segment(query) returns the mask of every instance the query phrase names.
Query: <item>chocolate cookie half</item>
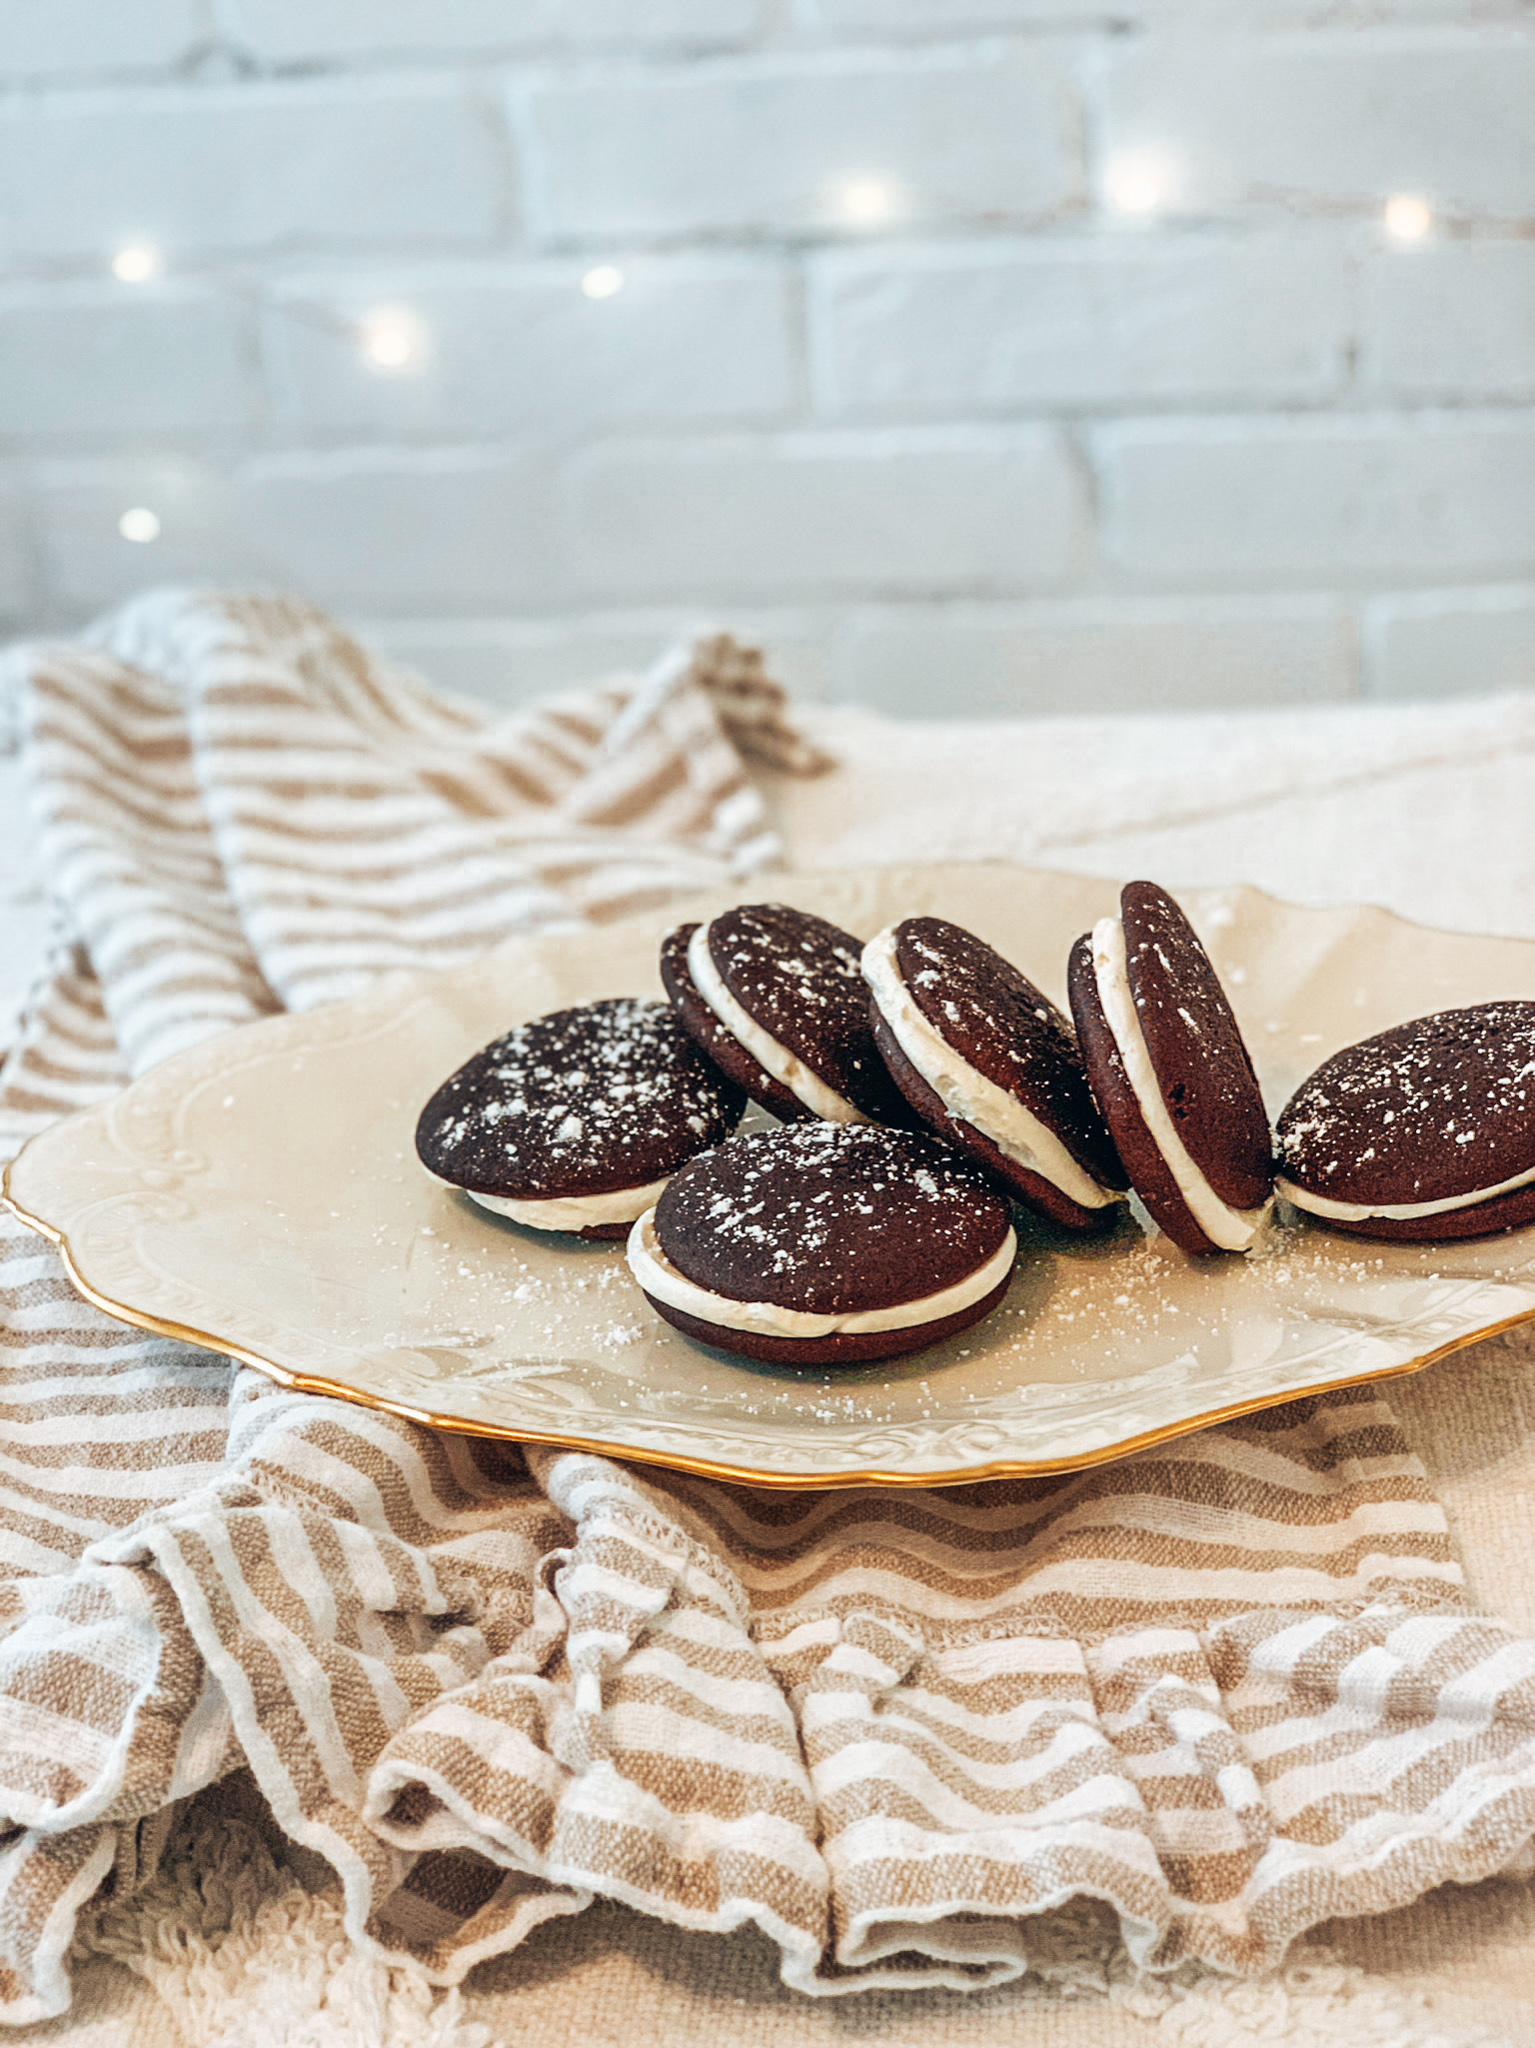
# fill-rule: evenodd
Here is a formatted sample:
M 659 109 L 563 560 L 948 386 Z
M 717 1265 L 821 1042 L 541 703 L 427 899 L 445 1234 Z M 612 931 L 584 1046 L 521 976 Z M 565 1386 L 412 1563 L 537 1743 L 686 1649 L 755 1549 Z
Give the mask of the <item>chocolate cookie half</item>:
M 1253 1066 L 1229 1002 L 1204 948 L 1176 902 L 1156 884 L 1132 881 L 1121 892 L 1121 916 L 1102 919 L 1072 950 L 1068 978 L 1072 1012 L 1092 1088 L 1134 1189 L 1162 1231 L 1189 1252 L 1252 1250 L 1272 1206 L 1272 1140 Z
M 980 1320 L 1003 1300 L 1017 1250 L 1008 1204 L 980 1171 L 934 1138 L 869 1125 L 816 1122 L 740 1137 L 684 1166 L 629 1236 L 628 1259 L 636 1279 L 658 1315 L 695 1340 L 756 1359 L 804 1367 L 858 1363 L 920 1350 Z
M 978 936 L 937 917 L 915 917 L 886 928 L 864 947 L 861 968 L 870 990 L 872 1027 L 883 1061 L 911 1107 L 933 1129 L 979 1161 L 1028 1203 L 1059 1224 L 1078 1230 L 1097 1230 L 1117 1215 L 1127 1180 L 1091 1092 L 1073 1031 L 1065 1018 L 1020 971 Z
M 1368 1237 L 1412 1241 L 1468 1238 L 1516 1228 L 1535 1221 L 1535 1001 L 1503 1001 L 1433 1014 L 1396 1027 L 1332 1055 L 1293 1095 L 1278 1120 L 1279 1193 L 1292 1204 L 1341 1230 Z
M 661 977 L 683 1024 L 707 1055 L 760 1105 L 786 1122 L 822 1119 L 832 1122 L 907 1120 L 904 1102 L 883 1066 L 870 1029 L 867 995 L 859 970 L 860 941 L 815 915 L 780 904 L 741 905 L 704 924 L 680 927 L 662 944 Z
M 618 997 L 556 1012 L 516 1027 L 473 1056 L 440 1086 L 421 1112 L 416 1131 L 417 1152 L 429 1172 L 489 1209 L 530 1227 L 608 1239 L 624 1239 L 634 1218 L 652 1207 L 669 1177 L 692 1156 L 729 1136 L 744 1109 L 744 1094 L 704 1058 L 665 1002 Z

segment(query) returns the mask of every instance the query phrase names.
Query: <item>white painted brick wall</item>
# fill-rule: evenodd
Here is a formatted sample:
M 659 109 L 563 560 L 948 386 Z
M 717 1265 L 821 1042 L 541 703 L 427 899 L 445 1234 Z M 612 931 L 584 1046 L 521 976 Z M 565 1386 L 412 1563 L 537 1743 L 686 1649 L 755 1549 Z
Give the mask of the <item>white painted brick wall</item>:
M 633 599 L 704 589 L 724 601 L 782 591 L 802 597 L 882 592 L 1007 591 L 1060 585 L 1078 564 L 1086 540 L 1085 493 L 1070 454 L 1049 430 L 1034 428 L 995 433 L 952 429 L 607 447 L 578 460 L 565 484 L 564 531 L 575 581 L 589 593 L 616 591 Z
M 806 25 L 833 33 L 844 32 L 873 42 L 913 35 L 952 35 L 958 32 L 1024 28 L 1087 20 L 1100 25 L 1107 16 L 1102 0 L 802 0 Z
M 1150 151 L 1167 156 L 1178 211 L 1201 214 L 1253 204 L 1327 211 L 1343 202 L 1399 191 L 1425 194 L 1455 213 L 1519 216 L 1535 212 L 1535 151 L 1530 148 L 1530 121 L 1535 102 L 1535 41 L 1516 30 L 1424 30 L 1374 33 L 1341 28 L 1304 34 L 1147 37 L 1108 62 L 1099 134 L 1104 157 Z
M 65 604 L 86 612 L 128 596 L 146 580 L 238 583 L 295 588 L 325 603 L 352 609 L 482 610 L 499 602 L 535 606 L 550 587 L 544 547 L 544 494 L 533 467 L 520 458 L 434 452 L 424 457 L 370 451 L 333 457 L 264 458 L 231 470 L 152 458 L 99 465 L 50 465 L 34 486 L 45 571 Z M 163 527 L 152 547 L 120 539 L 116 522 L 124 506 L 155 509 Z
M 379 57 L 465 55 L 567 46 L 726 46 L 747 41 L 764 17 L 760 0 L 585 0 L 214 0 L 215 13 L 234 45 L 257 60 L 284 62 L 331 59 L 369 60 Z
M 569 262 L 384 271 L 338 279 L 324 271 L 282 280 L 271 319 L 283 403 L 299 434 L 425 435 L 467 440 L 510 433 L 575 435 L 617 421 L 787 420 L 799 410 L 799 357 L 791 282 L 781 263 L 736 256 L 631 261 L 620 296 L 592 300 L 579 289 L 584 267 Z M 381 376 L 360 353 L 356 334 L 370 316 L 393 307 L 420 324 L 422 361 L 402 374 Z
M 122 291 L 93 281 L 41 290 L 35 286 L 0 290 L 0 436 L 77 441 L 119 435 L 190 436 L 250 432 L 256 425 L 260 402 L 254 321 L 248 308 L 197 288 L 158 282 L 127 298 Z
M 1151 705 L 1184 712 L 1221 706 L 1345 700 L 1354 694 L 1355 632 L 1346 608 L 1335 599 L 1278 599 L 1269 602 L 1159 599 L 864 609 L 852 614 L 832 653 L 833 694 L 855 701 L 875 700 L 900 713 L 931 716 L 961 705 L 995 716 L 1026 712 L 1068 713 L 1088 703 L 1103 711 L 1131 711 Z
M 432 677 L 439 686 L 510 705 L 535 692 L 561 689 L 619 672 L 644 672 L 679 636 L 725 623 L 687 604 L 591 612 L 572 611 L 555 618 L 460 617 L 440 620 L 367 620 L 364 637 L 388 659 Z M 818 607 L 792 608 L 740 602 L 729 607 L 730 629 L 772 649 L 775 671 L 790 687 L 816 699 L 828 695 L 828 653 L 849 615 Z
M 0 244 L 13 258 L 102 260 L 117 244 L 143 238 L 178 254 L 276 249 L 306 244 L 471 243 L 487 241 L 500 222 L 500 160 L 492 114 L 467 81 L 381 79 L 354 84 L 325 81 L 189 89 L 178 87 L 49 94 L 0 107 Z
M 32 622 L 38 602 L 38 593 L 35 587 L 27 507 L 14 480 L 0 480 L 0 621 L 21 630 Z
M 536 229 L 546 240 L 825 233 L 843 225 L 861 187 L 883 187 L 891 210 L 920 225 L 1042 218 L 1065 206 L 1079 187 L 1069 65 L 1048 46 L 1023 50 L 1002 44 L 926 50 L 914 55 L 858 52 L 788 61 L 701 62 L 687 69 L 550 85 L 532 92 L 526 118 L 538 170 L 530 195 Z
M 1500 690 L 1535 690 L 1535 585 L 1473 590 L 1427 590 L 1378 600 L 1367 609 L 1364 624 L 1364 669 L 1366 693 L 1373 696 L 1419 698 Z
M 1199 422 L 1172 420 L 1105 429 L 1098 440 L 1108 511 L 1107 545 L 1115 562 L 1133 576 L 1191 583 L 1246 581 L 1272 583 L 1298 576 L 1341 580 L 1478 570 L 1515 574 L 1528 562 L 1535 529 L 1535 414 L 1514 421 L 1453 413 L 1424 419 L 1302 419 Z
M 86 74 L 174 65 L 197 44 L 207 24 L 199 0 L 105 0 L 0 0 L 0 58 L 10 79 L 53 74 Z
M 1411 401 L 1503 398 L 1526 401 L 1535 396 L 1535 240 L 1446 244 L 1373 260 L 1365 272 L 1360 328 L 1362 384 L 1370 394 Z
M 837 253 L 821 260 L 813 274 L 813 333 L 820 394 L 828 412 L 954 414 L 1189 401 L 1315 402 L 1339 395 L 1347 384 L 1353 286 L 1348 248 L 1342 237 L 1267 235 L 1246 242 L 1227 236 L 1070 236 L 1023 249 L 993 241 Z
M 19 630 L 64 628 L 149 581 L 291 583 L 358 620 L 398 659 L 502 701 L 628 663 L 694 622 L 760 632 L 798 688 L 911 713 L 1311 702 L 1535 686 L 1535 23 L 1515 0 L 909 0 L 165 0 L 0 0 L 0 621 Z M 1382 229 L 1392 195 L 1422 199 L 1429 233 L 1403 244 Z M 147 281 L 118 281 L 112 258 L 130 243 L 156 252 Z M 161 534 L 143 546 L 118 531 L 127 509 L 153 509 Z

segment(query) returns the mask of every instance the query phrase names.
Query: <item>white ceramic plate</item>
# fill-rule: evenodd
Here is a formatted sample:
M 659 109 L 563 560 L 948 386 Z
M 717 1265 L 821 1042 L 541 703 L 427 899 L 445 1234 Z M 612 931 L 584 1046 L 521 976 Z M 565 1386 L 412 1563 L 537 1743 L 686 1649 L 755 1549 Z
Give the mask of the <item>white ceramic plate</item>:
M 1374 1245 L 1297 1225 L 1261 1260 L 1191 1259 L 1130 1223 L 1104 1242 L 1027 1229 L 1008 1301 L 980 1326 L 911 1359 L 830 1374 L 758 1368 L 693 1346 L 654 1316 L 629 1279 L 621 1248 L 540 1236 L 490 1216 L 432 1181 L 416 1163 L 411 1136 L 420 1104 L 469 1053 L 514 1022 L 578 1000 L 657 990 L 656 940 L 685 914 L 676 907 L 590 934 L 509 942 L 466 970 L 385 980 L 361 999 L 221 1036 L 167 1063 L 114 1100 L 36 1137 L 6 1175 L 12 1209 L 60 1244 L 81 1291 L 120 1319 L 232 1353 L 283 1380 L 454 1429 L 581 1447 L 767 1485 L 929 1484 L 1078 1467 L 1309 1391 L 1409 1371 L 1535 1313 L 1535 1230 L 1442 1248 Z M 1418 1013 L 1502 996 L 1535 997 L 1535 944 L 1426 931 L 1378 910 L 1307 911 L 1238 889 L 1182 897 L 1229 986 L 1273 1107 L 1332 1049 Z M 1117 900 L 1111 883 L 991 865 L 893 868 L 782 880 L 777 893 L 864 935 L 903 914 L 940 913 L 985 935 L 1060 1000 L 1068 944 Z M 707 916 L 725 897 L 687 908 Z

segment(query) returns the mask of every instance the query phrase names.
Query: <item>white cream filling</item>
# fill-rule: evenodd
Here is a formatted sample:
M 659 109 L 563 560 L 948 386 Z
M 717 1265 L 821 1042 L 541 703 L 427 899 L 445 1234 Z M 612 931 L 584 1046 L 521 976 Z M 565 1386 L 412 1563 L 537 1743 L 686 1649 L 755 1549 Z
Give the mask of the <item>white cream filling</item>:
M 1294 1206 L 1324 1218 L 1356 1222 L 1376 1218 L 1387 1220 L 1412 1220 L 1451 1212 L 1480 1204 L 1535 1182 L 1535 1166 L 1493 1186 L 1466 1194 L 1428 1202 L 1368 1205 L 1348 1202 L 1313 1193 L 1281 1177 L 1276 1179 L 1276 1192 Z
M 639 1218 L 630 1234 L 625 1252 L 633 1275 L 644 1293 L 702 1321 L 733 1330 L 790 1338 L 815 1338 L 839 1333 L 861 1334 L 910 1328 L 937 1321 L 974 1304 L 1000 1285 L 1011 1269 L 1016 1252 L 1016 1234 L 1010 1227 L 999 1251 L 964 1280 L 931 1295 L 879 1309 L 845 1313 L 815 1314 L 761 1302 L 747 1302 L 721 1296 L 690 1281 L 666 1258 L 655 1237 L 653 1211 Z
M 1126 944 L 1122 920 L 1110 916 L 1099 921 L 1092 931 L 1091 944 L 1098 997 L 1147 1129 L 1197 1224 L 1211 1243 L 1226 1251 L 1251 1251 L 1273 1206 L 1272 1197 L 1256 1210 L 1236 1210 L 1221 1199 L 1186 1150 L 1166 1106 L 1142 1032 L 1128 978 Z
M 895 925 L 870 939 L 861 956 L 862 972 L 903 1054 L 953 1117 L 969 1123 L 1017 1164 L 1051 1183 L 1082 1208 L 1101 1208 L 1123 1198 L 1097 1183 L 1073 1157 L 1059 1137 L 1015 1097 L 977 1070 L 945 1041 L 920 1010 L 899 970 Z
M 531 1199 L 513 1199 L 464 1189 L 471 1199 L 485 1209 L 535 1229 L 575 1233 L 598 1224 L 629 1223 L 653 1206 L 667 1185 L 669 1177 L 643 1186 L 578 1197 Z
M 838 1123 L 865 1123 L 873 1120 L 815 1075 L 789 1050 L 757 1024 L 732 995 L 714 965 L 707 945 L 708 924 L 700 924 L 689 943 L 687 957 L 689 972 L 697 990 L 720 1023 L 744 1047 L 768 1074 L 788 1088 L 801 1103 L 825 1120 Z

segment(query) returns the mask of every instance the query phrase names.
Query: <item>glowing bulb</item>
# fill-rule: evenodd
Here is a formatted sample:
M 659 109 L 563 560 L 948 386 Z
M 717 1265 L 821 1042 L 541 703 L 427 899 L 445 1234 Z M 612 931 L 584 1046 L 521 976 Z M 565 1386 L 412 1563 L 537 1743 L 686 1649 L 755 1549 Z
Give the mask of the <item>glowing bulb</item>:
M 157 275 L 164 265 L 158 251 L 146 245 L 134 244 L 119 249 L 112 260 L 112 273 L 122 282 L 141 283 Z
M 124 512 L 118 522 L 118 531 L 123 538 L 131 542 L 147 544 L 157 539 L 161 531 L 161 521 L 153 510 L 143 507 L 135 507 Z
M 1388 199 L 1383 209 L 1382 222 L 1386 232 L 1394 240 L 1401 242 L 1414 242 L 1424 239 L 1431 231 L 1433 224 L 1432 211 L 1426 202 L 1416 195 L 1396 194 Z
M 860 177 L 845 181 L 836 194 L 836 208 L 841 218 L 851 224 L 868 225 L 891 219 L 902 209 L 902 196 L 900 188 L 888 180 L 874 177 Z
M 1124 215 L 1144 217 L 1166 207 L 1172 196 L 1172 179 L 1166 162 L 1151 155 L 1128 155 L 1112 159 L 1106 167 L 1103 182 L 1104 198 L 1113 210 Z
M 370 315 L 361 327 L 361 346 L 364 357 L 371 366 L 382 371 L 404 370 L 418 366 L 425 354 L 425 336 L 418 323 L 408 313 L 385 311 Z
M 620 269 L 611 265 L 599 265 L 586 272 L 581 280 L 581 290 L 588 298 L 599 300 L 612 297 L 623 289 L 624 275 Z

